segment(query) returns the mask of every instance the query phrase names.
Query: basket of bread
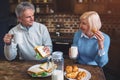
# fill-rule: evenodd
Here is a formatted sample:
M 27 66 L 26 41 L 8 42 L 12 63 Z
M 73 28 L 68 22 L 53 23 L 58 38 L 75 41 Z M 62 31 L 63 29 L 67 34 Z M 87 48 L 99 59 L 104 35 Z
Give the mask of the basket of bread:
M 84 69 L 80 68 L 79 69 L 77 65 L 73 65 L 71 66 L 69 65 L 65 67 L 65 77 L 70 80 L 88 80 L 92 77 L 91 76 L 90 72 Z

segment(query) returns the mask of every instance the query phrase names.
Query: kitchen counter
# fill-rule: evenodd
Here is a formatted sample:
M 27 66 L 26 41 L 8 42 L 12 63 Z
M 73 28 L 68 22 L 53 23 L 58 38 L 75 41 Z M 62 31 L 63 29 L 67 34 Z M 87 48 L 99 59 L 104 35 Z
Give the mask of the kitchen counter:
M 73 33 L 60 33 L 60 36 L 57 36 L 56 33 L 50 33 L 53 44 L 53 51 L 61 51 L 65 54 L 63 55 L 67 55 L 69 49 L 72 43 L 73 35 Z
M 35 61 L 12 61 L 0 60 L 0 80 L 51 80 L 51 76 L 43 78 L 34 78 L 27 74 L 27 69 L 31 66 L 39 63 L 41 62 Z M 67 65 L 71 65 L 75 64 L 79 66 L 81 68 L 83 68 L 87 70 L 91 73 L 92 76 L 90 80 L 106 80 L 103 72 L 102 68 L 95 66 L 83 65 L 75 63 L 74 62 L 74 61 L 68 58 L 66 58 L 65 61 L 65 66 Z M 65 80 L 67 80 L 66 77 Z
M 56 35 L 56 33 L 50 33 L 52 41 L 55 42 L 70 43 L 72 43 L 73 35 L 73 33 L 60 33 L 60 36 Z

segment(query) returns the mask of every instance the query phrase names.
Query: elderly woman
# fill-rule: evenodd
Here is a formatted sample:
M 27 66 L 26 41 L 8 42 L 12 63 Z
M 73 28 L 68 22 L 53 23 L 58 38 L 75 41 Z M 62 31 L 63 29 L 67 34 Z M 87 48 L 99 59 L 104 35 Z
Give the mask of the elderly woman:
M 101 21 L 99 16 L 97 12 L 93 11 L 87 11 L 89 12 L 85 12 L 82 16 L 81 14 L 80 21 L 80 30 L 77 31 L 74 36 L 73 40 L 73 44 L 71 45 L 76 46 L 78 47 L 78 51 L 77 60 L 80 64 L 95 65 L 102 67 L 108 63 L 108 52 L 110 44 L 110 37 L 106 34 L 101 31 L 100 30 L 100 29 L 102 25 L 101 26 Z M 71 56 L 71 52 L 69 52 L 69 56 Z
M 5 56 L 8 60 L 12 60 L 16 58 L 17 54 L 19 57 L 19 59 L 26 60 L 38 60 L 38 58 L 36 58 L 36 51 L 33 49 L 37 46 L 45 46 L 43 50 L 47 53 L 46 54 L 48 53 L 48 56 L 52 51 L 52 44 L 50 36 L 46 26 L 40 23 L 34 21 L 34 14 L 35 10 L 33 5 L 31 3 L 27 2 L 21 2 L 16 8 L 16 10 L 15 10 L 17 18 L 18 18 L 19 24 L 14 27 L 10 30 L 8 34 L 5 35 L 3 41 L 4 39 L 5 44 L 4 51 Z

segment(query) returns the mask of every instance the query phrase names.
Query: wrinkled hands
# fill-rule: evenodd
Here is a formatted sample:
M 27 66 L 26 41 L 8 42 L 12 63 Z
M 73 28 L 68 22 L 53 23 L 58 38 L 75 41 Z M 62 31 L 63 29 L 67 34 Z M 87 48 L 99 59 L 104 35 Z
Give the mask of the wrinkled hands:
M 11 43 L 12 37 L 13 39 L 13 34 L 5 34 L 4 38 L 3 39 L 4 43 L 8 45 L 12 44 Z
M 50 53 L 50 50 L 48 46 L 46 46 L 43 48 L 45 52 L 46 52 L 49 57 Z
M 104 37 L 101 31 L 97 31 L 93 34 L 97 37 L 99 48 L 99 49 L 103 49 L 104 47 Z

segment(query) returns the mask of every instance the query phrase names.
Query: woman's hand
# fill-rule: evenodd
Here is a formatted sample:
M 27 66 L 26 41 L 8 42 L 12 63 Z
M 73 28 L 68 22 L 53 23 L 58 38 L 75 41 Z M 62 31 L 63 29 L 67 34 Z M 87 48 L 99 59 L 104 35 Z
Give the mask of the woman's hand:
M 97 37 L 99 48 L 99 49 L 103 49 L 104 47 L 104 36 L 103 36 L 101 31 L 97 31 L 93 34 Z
M 11 34 L 5 34 L 4 38 L 3 39 L 4 43 L 8 45 L 12 44 L 11 43 L 11 39 L 12 41 L 13 35 Z
M 69 48 L 69 52 L 68 53 L 70 58 L 71 56 L 71 48 Z

